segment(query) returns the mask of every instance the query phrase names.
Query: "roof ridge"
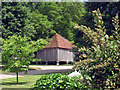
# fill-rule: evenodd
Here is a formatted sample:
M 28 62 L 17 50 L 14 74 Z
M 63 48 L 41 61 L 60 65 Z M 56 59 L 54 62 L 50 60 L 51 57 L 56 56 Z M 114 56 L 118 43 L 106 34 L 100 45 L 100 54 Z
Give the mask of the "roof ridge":
M 50 44 L 48 46 L 47 44 L 45 48 L 61 48 L 68 49 L 72 49 L 73 45 L 69 40 L 59 34 L 56 33 L 51 39 Z

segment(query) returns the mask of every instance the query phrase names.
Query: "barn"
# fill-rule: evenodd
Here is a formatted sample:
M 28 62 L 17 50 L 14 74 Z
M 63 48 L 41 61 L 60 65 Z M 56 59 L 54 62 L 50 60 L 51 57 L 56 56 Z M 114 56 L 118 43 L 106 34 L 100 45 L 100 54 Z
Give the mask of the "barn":
M 63 37 L 59 34 L 56 33 L 51 39 L 50 43 L 48 44 L 50 45 L 46 45 L 45 48 L 41 49 L 43 50 L 38 50 L 36 54 L 36 58 L 40 59 L 43 61 L 41 62 L 46 62 L 46 64 L 49 62 L 53 62 L 53 61 L 57 63 L 58 66 L 59 64 L 59 62 L 66 62 L 68 65 L 68 63 L 73 61 L 73 58 L 74 56 L 72 52 L 71 53 L 72 47 L 74 47 L 74 45 L 72 45 L 72 43 Z

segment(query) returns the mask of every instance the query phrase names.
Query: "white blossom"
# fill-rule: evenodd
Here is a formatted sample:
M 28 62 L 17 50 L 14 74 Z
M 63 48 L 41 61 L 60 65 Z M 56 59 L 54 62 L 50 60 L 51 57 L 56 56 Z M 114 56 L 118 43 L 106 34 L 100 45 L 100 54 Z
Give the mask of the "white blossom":
M 115 58 L 118 59 L 118 57 Z
M 83 76 L 81 75 L 82 74 L 76 71 L 73 72 L 68 75 L 68 77 L 72 77 L 77 76 L 77 77 L 81 76 L 80 80 L 81 79 L 83 79 Z
M 103 42 L 104 38 L 104 37 L 102 37 L 101 39 Z
M 120 42 L 119 40 L 118 40 L 117 41 L 119 44 Z
M 93 74 L 92 78 L 96 77 L 94 76 Z
M 119 52 L 117 52 L 117 55 L 119 55 Z
M 105 37 L 107 39 L 110 37 L 106 34 Z

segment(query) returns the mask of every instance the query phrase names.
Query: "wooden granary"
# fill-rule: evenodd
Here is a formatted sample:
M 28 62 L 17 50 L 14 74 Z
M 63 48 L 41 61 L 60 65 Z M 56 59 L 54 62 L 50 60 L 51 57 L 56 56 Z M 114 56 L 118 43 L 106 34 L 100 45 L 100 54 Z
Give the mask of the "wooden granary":
M 59 65 L 59 62 L 66 62 L 68 65 L 68 63 L 73 61 L 73 57 L 74 57 L 73 52 L 71 52 L 73 46 L 74 47 L 74 45 L 72 45 L 72 43 L 63 37 L 59 34 L 56 33 L 51 39 L 50 43 L 48 44 L 50 45 L 46 45 L 46 47 L 41 50 L 38 50 L 36 54 L 36 58 L 41 59 L 42 62 L 46 62 L 46 64 L 49 62 L 54 62 L 52 61 L 57 62 L 57 65 Z

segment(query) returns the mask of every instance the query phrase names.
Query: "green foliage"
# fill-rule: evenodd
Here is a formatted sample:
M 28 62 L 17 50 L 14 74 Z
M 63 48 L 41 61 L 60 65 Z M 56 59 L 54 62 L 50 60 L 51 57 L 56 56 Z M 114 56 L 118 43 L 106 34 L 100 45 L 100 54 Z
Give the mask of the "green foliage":
M 84 24 L 92 28 L 93 30 L 94 28 L 94 22 L 90 19 L 93 19 L 92 12 L 93 10 L 97 10 L 98 7 L 103 15 L 103 18 L 105 26 L 106 26 L 107 34 L 110 35 L 112 34 L 112 29 L 113 31 L 114 27 L 112 24 L 112 17 L 115 17 L 116 13 L 119 13 L 120 11 L 120 6 L 119 8 L 120 4 L 120 1 L 119 3 L 117 0 L 113 0 L 113 3 L 112 1 L 110 2 L 101 2 L 103 1 L 99 2 L 85 2 L 86 9 L 88 12 L 86 17 L 84 18 L 88 21 L 86 22 L 88 23 Z M 89 18 L 85 18 L 88 17 L 89 16 Z M 114 2 L 116 1 L 117 1 L 118 2 Z M 90 1 L 92 0 L 88 0 Z
M 2 36 L 4 39 L 9 37 L 7 36 L 17 35 L 26 36 L 24 35 L 33 37 L 36 31 L 35 31 L 33 26 L 30 22 L 31 17 L 30 16 L 30 12 L 29 8 L 28 8 L 23 4 L 25 3 L 15 2 L 2 2 Z
M 65 37 L 66 38 L 71 41 L 73 41 L 73 35 L 74 37 L 73 31 L 74 23 L 76 23 L 80 21 L 83 21 L 81 20 L 84 15 L 85 11 L 84 6 L 81 2 L 66 2 L 68 3 L 64 2 L 43 2 L 39 3 L 35 2 L 36 3 L 32 4 L 32 7 L 34 7 L 34 12 L 32 12 L 34 16 L 33 15 L 33 20 L 36 16 L 37 17 L 35 22 L 35 26 L 36 24 L 39 26 L 35 27 L 35 30 L 37 30 L 37 35 L 42 38 L 43 37 L 51 37 L 52 34 L 57 32 L 58 33 Z M 42 26 L 42 27 L 40 26 L 41 24 Z M 41 36 L 39 35 L 40 33 L 41 35 Z
M 112 35 L 114 28 L 114 26 L 112 24 L 112 17 L 116 17 L 115 16 L 117 12 L 120 18 L 120 2 L 115 2 L 117 0 L 113 0 L 114 2 L 101 2 L 103 1 L 99 2 L 91 2 L 93 0 L 88 0 L 89 2 L 84 2 L 86 13 L 82 18 L 82 19 L 83 20 L 76 24 L 80 25 L 84 25 L 91 28 L 92 30 L 96 30 L 93 28 L 96 28 L 94 20 L 94 15 L 93 17 L 92 12 L 93 10 L 97 10 L 97 8 L 99 8 L 102 14 L 102 19 L 103 19 L 106 30 L 106 34 L 108 35 Z M 92 43 L 88 44 L 85 39 L 81 38 L 85 35 L 84 34 L 82 31 L 78 30 L 74 30 L 75 35 L 74 37 L 74 41 L 76 45 L 77 46 L 81 48 L 82 46 L 89 47 L 93 44 Z
M 75 23 L 79 23 L 77 22 L 83 21 L 82 18 L 86 12 L 85 13 L 85 9 L 83 3 L 79 2 L 33 2 L 28 2 L 24 3 L 20 2 L 3 2 L 2 5 L 2 28 L 3 32 L 2 35 L 4 39 L 9 37 L 8 36 L 16 35 L 27 36 L 28 36 L 32 38 L 32 40 L 36 40 L 42 38 L 46 39 L 45 38 L 47 37 L 50 38 L 54 33 L 58 33 L 60 34 L 69 40 L 73 42 L 74 42 L 74 40 L 73 38 L 74 34 L 73 30 Z
M 57 89 L 61 90 L 65 90 L 68 89 L 66 90 L 73 89 L 77 89 L 86 88 L 85 85 L 84 85 L 79 82 L 78 83 L 78 78 L 71 78 L 66 75 L 63 75 L 59 73 L 57 74 L 52 74 L 44 76 L 41 77 L 41 78 L 37 80 L 33 87 L 33 90 L 43 89 L 56 90 Z
M 35 61 L 34 56 L 35 58 L 34 51 L 35 53 L 38 49 L 41 50 L 47 43 L 48 42 L 42 39 L 35 41 L 31 41 L 30 37 L 25 37 L 27 36 L 23 37 L 19 36 L 12 35 L 14 36 L 10 36 L 8 39 L 4 40 L 3 38 L 2 44 L 3 42 L 2 51 L 2 60 L 4 61 L 1 61 L 5 64 L 5 68 L 4 66 L 3 70 L 7 70 L 11 72 L 15 72 L 17 73 L 21 71 L 26 71 L 27 73 L 29 65 L 31 61 Z
M 113 19 L 113 24 L 114 28 L 113 33 L 111 36 L 108 36 L 106 33 L 106 31 L 103 20 L 102 19 L 102 15 L 98 9 L 97 11 L 93 11 L 93 13 L 95 25 L 96 29 L 95 27 L 94 30 L 92 30 L 88 27 L 82 25 L 80 26 L 76 25 L 75 27 L 78 31 L 79 30 L 85 34 L 84 37 L 83 37 L 88 44 L 91 43 L 92 43 L 92 46 L 89 48 L 84 47 L 84 46 L 79 49 L 78 48 L 76 49 L 75 47 L 74 52 L 76 56 L 75 59 L 79 60 L 79 62 L 77 62 L 75 68 L 79 70 L 81 70 L 89 75 L 93 80 L 94 81 L 93 86 L 98 88 L 102 87 L 103 88 L 119 88 L 120 82 L 120 62 L 120 28 L 119 24 L 118 13 Z
M 31 22 L 34 27 L 34 29 L 35 29 L 37 33 L 36 32 L 35 37 L 32 38 L 35 40 L 36 40 L 40 38 L 46 38 L 56 33 L 55 29 L 54 31 L 53 29 L 53 25 L 48 19 L 47 15 L 39 14 L 41 13 L 32 12 L 31 14 L 31 18 L 32 18 Z
M 36 41 L 30 41 L 32 40 L 28 37 L 14 36 L 14 35 L 10 37 L 9 38 L 9 39 L 4 40 L 3 38 L 2 44 L 3 42 L 2 51 L 2 55 L 3 63 L 6 62 L 5 64 L 8 65 L 4 68 L 9 68 L 10 70 L 15 72 L 17 70 L 15 70 L 11 68 L 18 67 L 20 70 L 20 66 L 22 68 L 23 65 L 27 66 L 31 63 L 29 62 L 32 61 L 35 55 L 34 56 L 34 52 L 36 52 L 39 48 L 39 50 L 43 48 L 47 43 L 45 40 L 41 39 L 40 39 Z M 24 70 L 24 67 L 23 68 Z
M 1 50 L 2 52 L 1 48 L 2 42 L 2 38 L 0 36 L 0 64 L 2 64 L 2 55 Z M 1 36 L 1 32 L 0 34 Z

